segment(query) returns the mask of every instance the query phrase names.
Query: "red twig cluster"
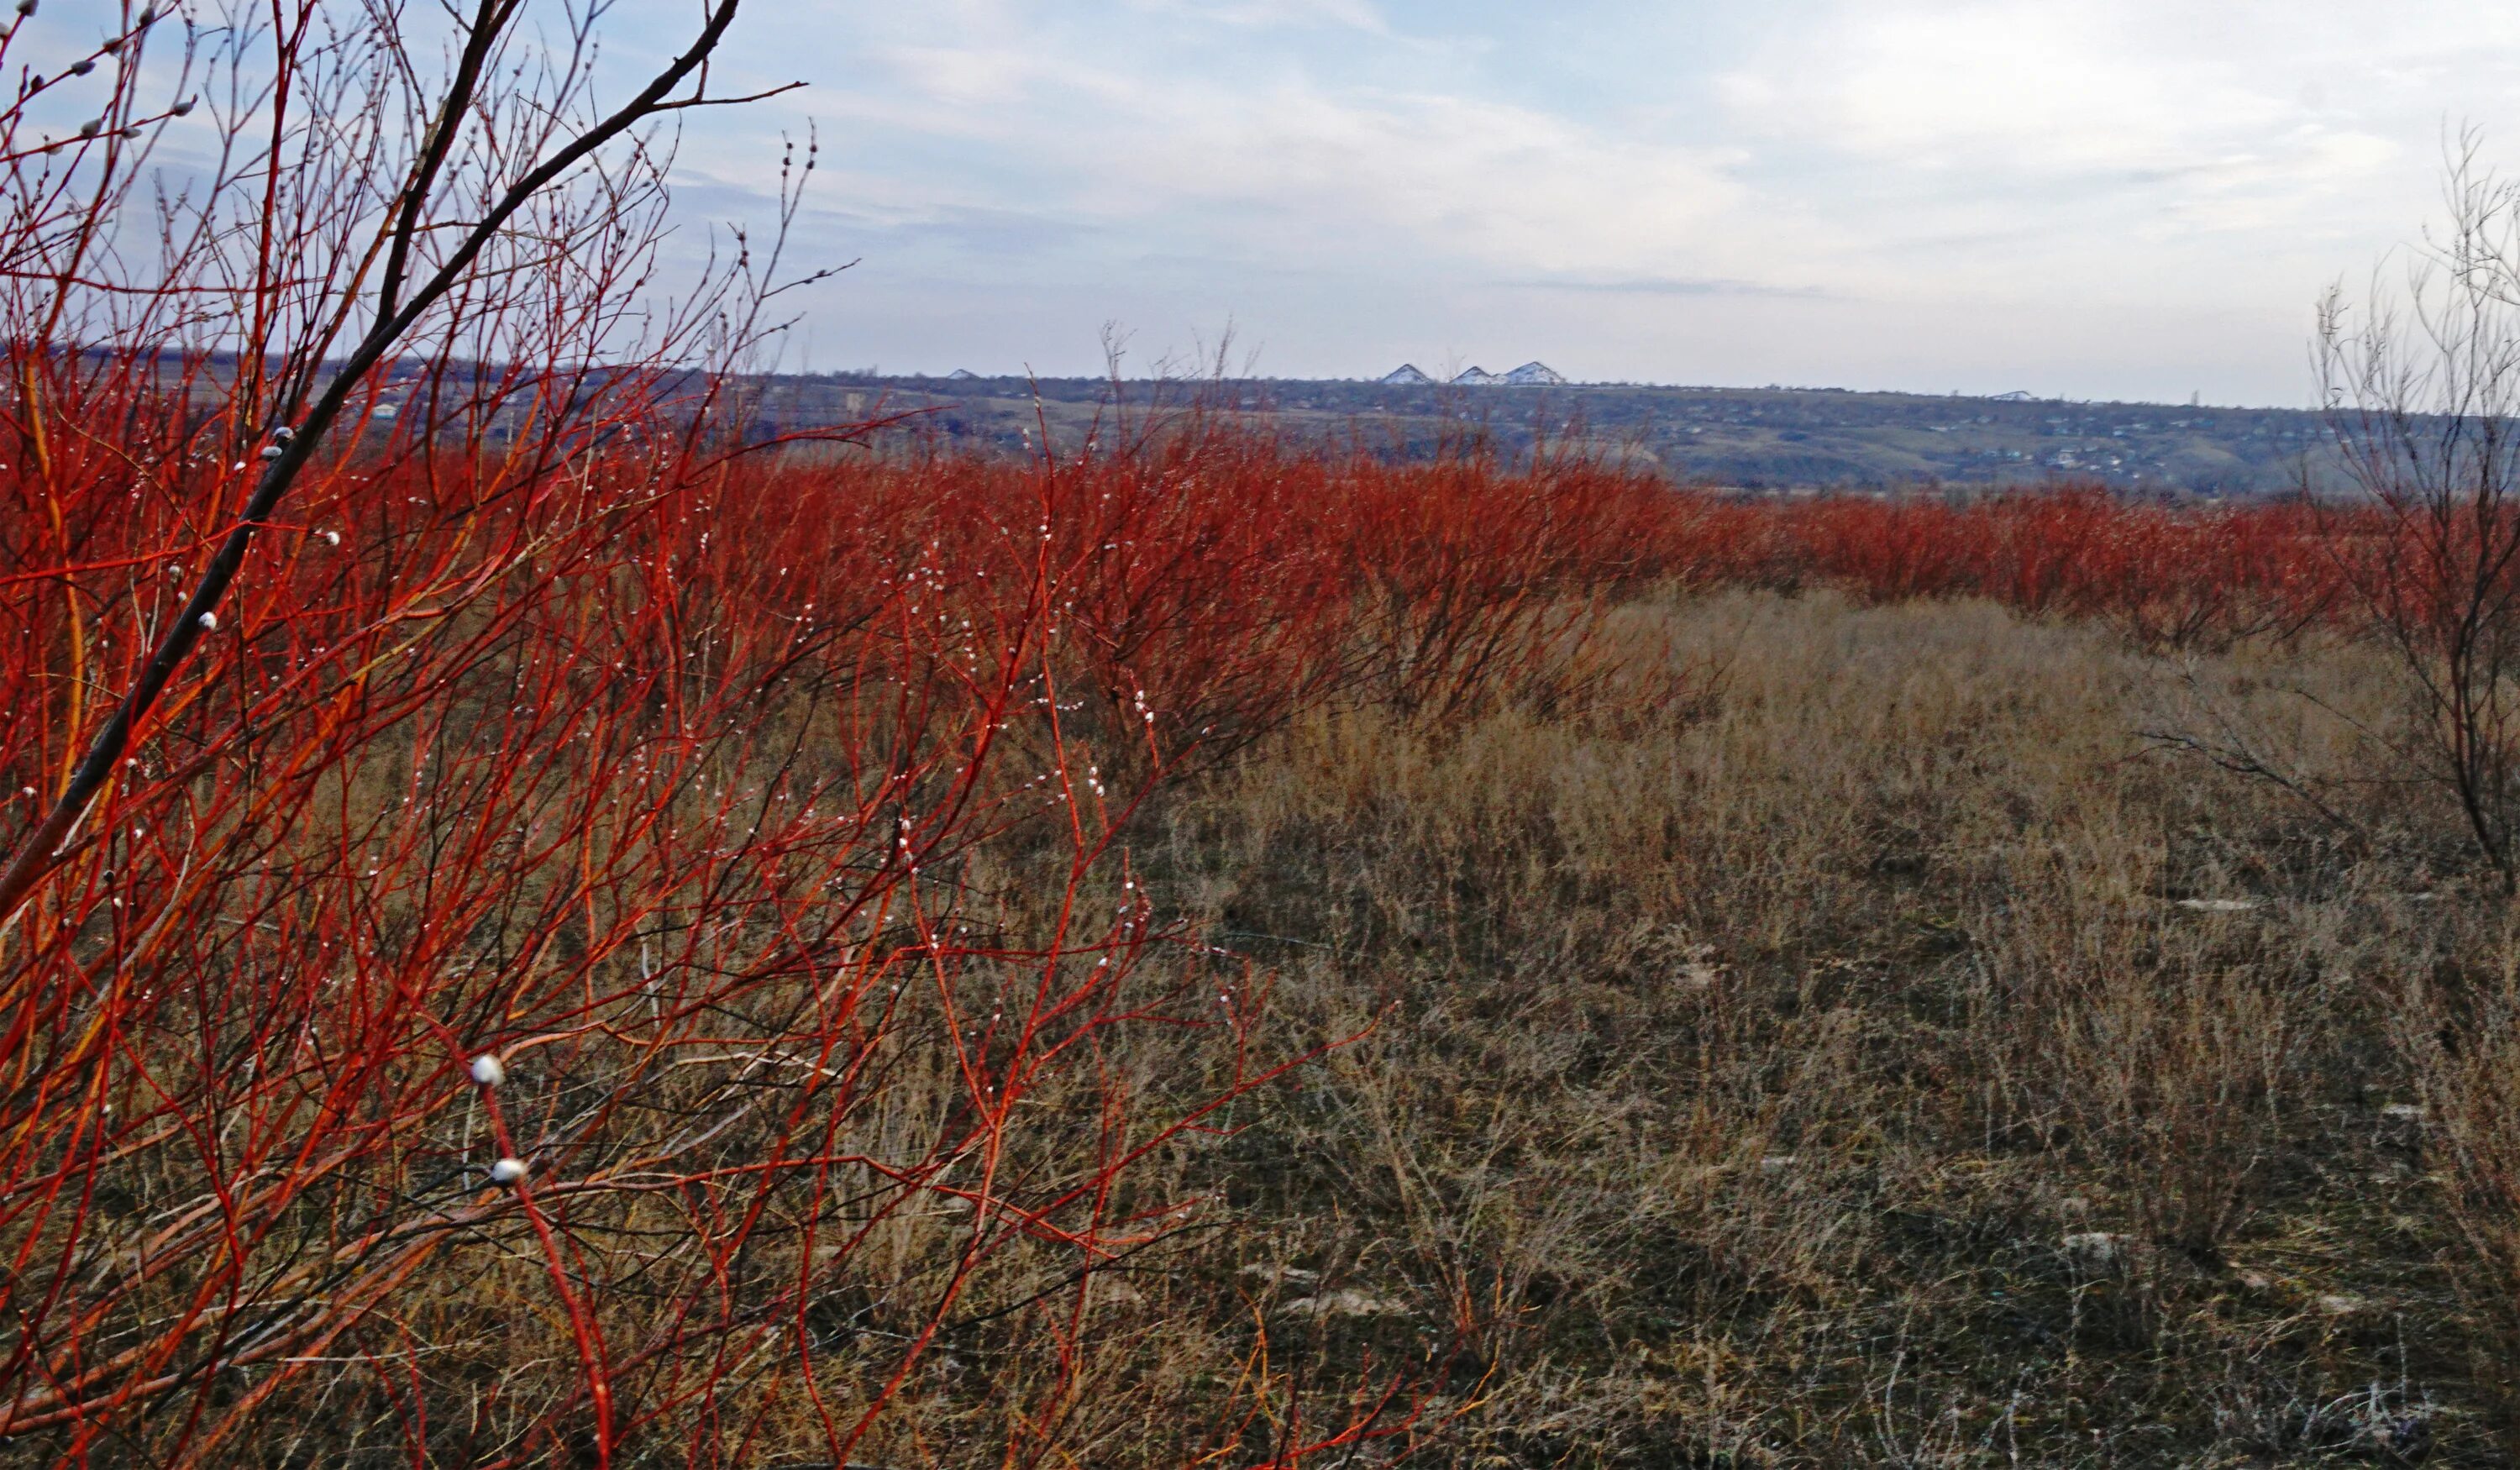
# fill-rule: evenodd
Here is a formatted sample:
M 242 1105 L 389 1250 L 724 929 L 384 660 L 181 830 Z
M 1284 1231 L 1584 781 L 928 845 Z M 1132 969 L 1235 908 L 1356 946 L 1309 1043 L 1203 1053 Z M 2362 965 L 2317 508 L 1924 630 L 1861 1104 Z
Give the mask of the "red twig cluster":
M 997 1413 L 1012 1463 L 1056 1462 L 1099 1411 L 1090 1306 L 1097 1277 L 1178 1231 L 1192 1209 L 1139 1169 L 1298 1058 L 1254 1055 L 1255 978 L 1159 923 L 1121 839 L 1155 781 L 1335 695 L 1456 708 L 1583 632 L 1550 607 L 1628 574 L 1576 474 L 1512 480 L 1528 509 L 1462 531 L 1418 503 L 1464 486 L 1323 468 L 1222 434 L 1187 433 L 1073 463 L 784 467 L 742 440 L 742 365 L 766 330 L 784 233 L 661 309 L 652 295 L 669 140 L 629 123 L 706 101 L 704 60 L 734 2 L 622 111 L 593 107 L 591 10 L 535 38 L 518 0 L 452 12 L 441 75 L 390 3 L 353 11 L 297 0 L 207 28 L 153 8 L 127 20 L 101 122 L 53 141 L 35 127 L 42 81 L 0 110 L 0 755 L 10 879 L 0 930 L 0 1436 L 76 1460 L 111 1445 L 161 1462 L 338 1451 L 374 1427 L 412 1457 L 489 1466 L 676 1445 L 691 1462 L 740 1464 L 802 1445 L 845 1464 L 918 1402 L 952 1397 L 952 1354 L 998 1343 Z M 1246 1368 L 1214 1402 L 1206 1453 L 1288 1464 L 1414 1423 L 1405 1376 L 1289 1403 L 1282 1376 Z M 209 171 L 148 208 L 128 207 L 151 128 L 194 108 L 143 104 L 137 55 L 152 26 L 178 26 L 210 82 Z M 1196 1075 L 1154 1086 L 1118 1040 L 1191 1037 Z
M 541 434 L 527 416 L 473 415 L 460 436 L 396 426 L 318 461 L 247 559 L 235 596 L 9 936 L 0 973 L 0 1233 L 13 1336 L 0 1359 L 0 1434 L 53 1436 L 62 1452 L 141 1430 L 160 1453 L 211 1456 L 279 1402 L 304 1407 L 346 1371 L 393 1404 L 409 1441 L 486 1465 L 668 1434 L 728 1464 L 803 1416 L 833 1460 L 855 1452 L 977 1295 L 998 1312 L 1018 1288 L 1045 1362 L 1024 1414 L 1048 1448 L 1086 1382 L 1085 1294 L 1095 1274 L 1179 1226 L 1189 1204 L 1132 1184 L 1132 1168 L 1297 1058 L 1251 1055 L 1252 976 L 1170 936 L 1130 875 L 1122 833 L 1154 785 L 1326 698 L 1375 698 L 1436 716 L 1566 662 L 1605 594 L 1650 572 L 1667 491 L 1587 466 L 1395 468 L 1292 456 L 1227 430 L 1172 432 L 1132 452 L 1011 465 L 939 458 L 801 466 L 723 453 L 645 395 Z M 13 563 L 0 586 L 0 735 L 17 831 L 47 807 L 110 690 L 130 679 L 243 484 L 159 372 L 77 379 L 91 435 L 0 480 Z M 482 1352 L 484 1291 L 562 1333 L 574 1366 L 455 1396 L 428 1359 Z M 1109 1058 L 1112 1032 L 1152 1027 L 1215 1035 L 1222 1059 L 1199 1090 L 1150 1092 Z M 1372 1397 L 1312 1443 L 1405 1430 L 1407 1403 Z M 869 1300 L 884 1273 L 924 1284 L 917 1300 Z
M 2030 612 L 2108 619 L 2149 646 L 2190 646 L 2353 616 L 2359 602 L 2345 595 L 2379 527 L 2366 512 L 2295 501 L 2198 507 L 2132 500 L 2097 487 L 2068 487 L 1956 501 L 1930 497 L 1831 496 L 1750 500 L 1693 497 L 1676 516 L 1668 555 L 1674 565 L 1701 581 L 1768 585 L 1827 585 L 1878 601 L 1926 597 L 1980 597 Z

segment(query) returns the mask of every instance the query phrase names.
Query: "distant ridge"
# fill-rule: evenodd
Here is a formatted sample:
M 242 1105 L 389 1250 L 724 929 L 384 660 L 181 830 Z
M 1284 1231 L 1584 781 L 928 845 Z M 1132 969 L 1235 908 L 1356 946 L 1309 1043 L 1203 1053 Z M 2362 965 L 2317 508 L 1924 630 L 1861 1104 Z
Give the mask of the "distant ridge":
M 967 369 L 959 368 L 946 375 L 947 381 L 978 380 L 980 376 Z
M 1449 379 L 1450 386 L 1566 386 L 1569 380 L 1543 362 L 1534 360 L 1504 374 L 1496 374 L 1477 366 L 1470 367 Z M 1376 380 L 1380 386 L 1430 386 L 1437 380 L 1413 363 L 1405 363 Z
M 2297 493 L 2306 469 L 2321 491 L 2344 482 L 2328 422 L 2318 411 L 1988 395 L 1577 381 L 1563 387 L 1414 385 L 1397 379 L 1229 379 L 1207 388 L 1304 442 L 1325 442 L 1363 419 L 1386 424 L 1396 455 L 1431 458 L 1457 443 L 1462 412 L 1480 419 L 1500 453 L 1522 453 L 1564 436 L 1563 410 L 1581 407 L 1580 438 L 1625 465 L 1644 466 L 1678 481 L 1744 491 L 2095 484 L 2146 493 L 2233 497 Z M 783 376 L 765 381 L 764 426 L 856 423 L 868 408 L 850 397 L 881 389 L 890 407 L 934 410 L 933 424 L 955 441 L 1014 455 L 1038 454 L 1045 411 L 1059 442 L 1082 444 L 1096 436 L 1115 390 L 1108 377 L 963 379 L 869 373 Z M 1179 387 L 1132 381 L 1128 395 L 1161 395 Z

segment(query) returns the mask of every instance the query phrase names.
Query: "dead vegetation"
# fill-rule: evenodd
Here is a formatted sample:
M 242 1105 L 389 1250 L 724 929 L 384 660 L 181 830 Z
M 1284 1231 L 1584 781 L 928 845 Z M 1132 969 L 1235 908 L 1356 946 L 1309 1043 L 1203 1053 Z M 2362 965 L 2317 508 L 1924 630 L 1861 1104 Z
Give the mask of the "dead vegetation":
M 2366 648 L 2251 647 L 2183 666 L 2138 653 L 2098 627 L 2031 624 L 1984 603 L 1853 608 L 1829 598 L 1719 597 L 1630 605 L 1617 632 L 1634 660 L 1701 670 L 1698 700 L 1539 717 L 1511 707 L 1437 732 L 1363 709 L 1320 712 L 1195 793 L 1153 810 L 1141 862 L 1154 892 L 1281 973 L 1267 1014 L 1286 1046 L 1372 1030 L 1236 1119 L 1241 1131 L 1190 1172 L 1231 1203 L 1234 1225 L 1169 1262 L 1166 1315 L 1225 1332 L 1246 1314 L 1270 1325 L 1272 1352 L 1330 1378 L 1452 1340 L 1417 1463 L 1606 1465 L 2504 1463 L 2520 1232 L 2520 1094 L 2506 906 L 2451 844 L 2457 815 L 2397 784 L 2342 785 L 2358 841 L 2278 788 L 2143 741 L 2138 731 L 2214 698 L 2311 769 L 2335 769 L 2363 739 L 2316 703 L 2385 725 L 2394 688 Z

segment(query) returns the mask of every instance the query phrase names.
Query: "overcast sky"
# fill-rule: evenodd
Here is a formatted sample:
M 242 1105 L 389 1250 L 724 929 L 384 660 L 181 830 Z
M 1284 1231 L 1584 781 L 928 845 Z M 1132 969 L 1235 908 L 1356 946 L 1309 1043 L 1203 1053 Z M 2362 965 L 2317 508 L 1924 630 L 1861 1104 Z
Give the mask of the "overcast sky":
M 802 78 L 811 88 L 748 113 L 712 114 L 685 154 L 685 199 L 704 216 L 759 215 L 780 128 L 818 119 L 825 142 L 806 244 L 861 266 L 819 291 L 807 330 L 815 368 L 1074 372 L 1096 368 L 1103 322 L 1133 330 L 1132 368 L 1233 330 L 1263 375 L 1371 377 L 1410 359 L 1431 370 L 1543 359 L 1576 379 L 1815 385 L 2265 404 L 2308 399 L 2305 342 L 2317 291 L 2415 238 L 2436 205 L 2444 127 L 2484 123 L 2492 153 L 2520 164 L 2520 7 L 2374 0 L 2039 0 L 2035 3 L 1820 0 L 1695 4 L 1612 0 L 749 0 L 728 59 L 729 80 Z

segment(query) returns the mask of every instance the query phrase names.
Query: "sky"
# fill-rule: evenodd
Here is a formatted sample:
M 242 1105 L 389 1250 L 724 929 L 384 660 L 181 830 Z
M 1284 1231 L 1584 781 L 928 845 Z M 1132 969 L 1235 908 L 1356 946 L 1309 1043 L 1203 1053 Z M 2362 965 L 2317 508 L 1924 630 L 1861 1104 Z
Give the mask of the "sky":
M 2446 132 L 2482 124 L 2488 156 L 2519 161 L 2520 46 L 2520 8 L 2417 0 L 1745 0 L 1725 4 L 1559 0 L 748 0 L 721 63 L 720 86 L 801 79 L 804 91 L 696 122 L 677 172 L 682 202 L 706 219 L 765 216 L 783 130 L 818 129 L 823 147 L 798 244 L 813 258 L 859 264 L 813 293 L 787 359 L 791 368 L 1066 373 L 1100 371 L 1106 323 L 1127 334 L 1129 373 L 1187 364 L 1232 334 L 1232 367 L 1279 377 L 1374 377 L 1407 360 L 1435 372 L 1544 360 L 1575 379 L 1819 386 L 2250 404 L 2310 402 L 2307 341 L 2319 290 L 2402 262 L 2438 209 Z M 660 45 L 689 5 L 641 4 L 627 42 Z

